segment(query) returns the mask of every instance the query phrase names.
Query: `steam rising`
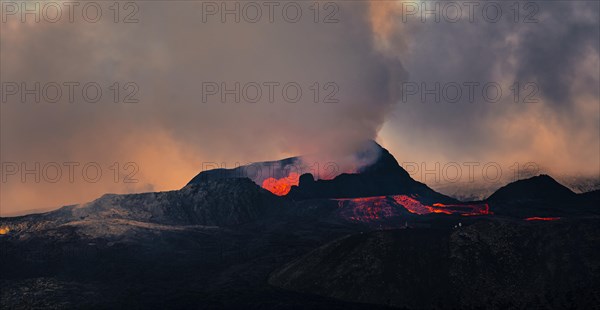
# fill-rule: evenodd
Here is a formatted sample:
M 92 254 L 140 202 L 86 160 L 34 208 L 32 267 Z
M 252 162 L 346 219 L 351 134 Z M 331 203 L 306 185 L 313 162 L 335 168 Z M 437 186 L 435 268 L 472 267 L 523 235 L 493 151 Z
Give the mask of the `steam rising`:
M 96 162 L 102 167 L 103 177 L 96 183 L 85 182 L 79 173 L 72 184 L 64 174 L 59 183 L 35 182 L 31 176 L 23 183 L 18 174 L 3 182 L 0 215 L 87 201 L 108 192 L 139 192 L 180 188 L 208 162 L 229 168 L 254 162 L 307 154 L 307 164 L 337 162 L 342 170 L 351 170 L 363 163 L 343 158 L 367 139 L 377 139 L 402 162 L 465 161 L 535 162 L 563 173 L 600 174 L 599 35 L 598 2 L 553 2 L 540 5 L 539 23 L 402 23 L 401 1 L 339 2 L 339 23 L 315 23 L 306 4 L 300 22 L 221 23 L 217 18 L 202 22 L 202 2 L 139 1 L 139 24 L 113 23 L 110 17 L 98 23 L 23 23 L 11 18 L 1 26 L 2 82 L 96 82 L 103 85 L 103 97 L 98 103 L 73 102 L 35 103 L 30 95 L 25 102 L 11 99 L 1 104 L 1 162 L 33 163 Z M 540 100 L 537 104 L 485 103 L 425 104 L 418 102 L 399 103 L 398 84 L 404 81 L 494 81 L 508 85 L 516 80 L 537 82 L 541 89 Z M 257 103 L 235 102 L 228 96 L 222 103 L 218 94 L 203 102 L 202 84 L 207 82 L 227 85 L 272 82 L 283 84 L 294 82 L 301 86 L 304 95 L 294 104 L 277 95 L 273 103 L 263 99 Z M 138 103 L 114 103 L 108 85 L 133 82 L 139 86 Z M 122 168 L 127 161 L 137 163 L 136 183 L 124 183 L 122 179 L 130 173 Z M 340 88 L 334 97 L 340 102 L 322 102 L 331 89 L 322 88 L 332 82 Z M 316 104 L 310 87 L 319 82 L 319 99 Z M 115 183 L 111 164 L 120 163 Z
M 257 23 L 221 23 L 218 17 L 202 22 L 202 2 L 139 2 L 138 24 L 114 24 L 111 19 L 97 23 L 22 23 L 9 17 L 7 26 L 2 28 L 2 80 L 12 82 L 97 82 L 103 86 L 103 99 L 97 103 L 67 102 L 65 97 L 58 103 L 35 103 L 31 95 L 25 103 L 9 99 L 2 107 L 2 161 L 32 164 L 52 162 L 98 162 L 102 168 L 103 178 L 97 183 L 84 182 L 80 175 L 73 184 L 64 177 L 57 183 L 27 181 L 22 184 L 18 175 L 10 176 L 2 188 L 2 212 L 53 206 L 92 199 L 106 192 L 135 192 L 179 188 L 201 170 L 204 163 L 214 163 L 229 168 L 254 162 L 302 154 L 332 154 L 322 158 L 311 158 L 322 165 L 353 148 L 357 142 L 375 138 L 394 99 L 391 88 L 406 75 L 398 59 L 386 57 L 373 48 L 366 4 L 342 5 L 338 23 L 315 23 L 306 4 L 302 6 L 305 14 L 299 23 L 261 21 Z M 273 102 L 268 101 L 265 87 L 262 100 L 253 104 L 242 99 L 238 104 L 230 94 L 222 102 L 220 94 L 210 96 L 203 102 L 202 83 L 215 83 L 232 89 L 238 81 L 242 87 L 250 83 L 278 82 Z M 134 82 L 139 86 L 138 103 L 115 103 L 108 87 L 115 82 Z M 301 87 L 303 97 L 296 103 L 289 102 L 279 92 L 286 83 L 295 83 Z M 140 170 L 135 176 L 139 183 L 123 183 L 122 178 L 131 172 L 121 169 L 126 162 L 136 162 Z M 119 182 L 113 182 L 113 171 L 108 168 L 115 162 L 121 164 Z M 334 89 L 323 86 L 332 82 L 340 89 L 332 96 L 339 102 L 324 102 Z M 316 82 L 320 90 L 316 104 L 313 88 Z
M 463 7 L 463 17 L 456 23 L 446 22 L 443 15 L 440 23 L 434 22 L 432 14 L 427 16 L 428 22 L 422 23 L 420 11 L 414 16 L 403 16 L 402 3 L 421 5 L 425 2 L 401 1 L 380 3 L 373 1 L 371 7 L 374 35 L 383 54 L 399 56 L 410 75 L 409 81 L 424 83 L 431 89 L 435 83 L 494 82 L 502 86 L 503 98 L 497 102 L 484 101 L 481 96 L 471 103 L 464 94 L 458 102 L 434 101 L 431 95 L 424 101 L 417 95 L 397 104 L 380 134 L 383 144 L 403 162 L 423 163 L 431 170 L 436 164 L 475 162 L 481 165 L 492 162 L 500 164 L 504 169 L 503 182 L 514 176 L 509 167 L 530 162 L 552 175 L 582 175 L 600 178 L 600 10 L 598 2 L 532 2 L 535 6 L 528 7 L 520 6 L 520 14 L 516 21 L 509 3 L 495 2 L 501 6 L 503 14 L 497 23 L 485 22 L 481 10 L 485 2 L 481 2 L 473 15 L 475 22 L 470 22 Z M 536 84 L 538 90 L 535 96 L 536 102 L 524 102 L 523 97 L 529 93 L 522 89 L 518 102 L 514 102 L 514 94 L 510 88 L 515 82 Z M 522 22 L 537 7 L 531 22 Z M 430 10 L 436 2 L 426 2 Z

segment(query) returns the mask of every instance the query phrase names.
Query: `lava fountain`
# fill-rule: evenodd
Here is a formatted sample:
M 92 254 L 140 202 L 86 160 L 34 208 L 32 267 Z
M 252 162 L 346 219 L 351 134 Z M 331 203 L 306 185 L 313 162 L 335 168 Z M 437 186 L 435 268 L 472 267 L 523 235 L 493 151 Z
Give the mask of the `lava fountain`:
M 299 177 L 298 173 L 291 172 L 288 176 L 280 179 L 277 179 L 272 177 L 265 179 L 262 183 L 262 187 L 268 190 L 274 194 L 279 196 L 283 196 L 289 193 L 293 185 L 299 185 Z
M 0 227 L 0 235 L 4 235 L 9 233 L 10 232 L 10 228 L 7 226 L 5 227 Z

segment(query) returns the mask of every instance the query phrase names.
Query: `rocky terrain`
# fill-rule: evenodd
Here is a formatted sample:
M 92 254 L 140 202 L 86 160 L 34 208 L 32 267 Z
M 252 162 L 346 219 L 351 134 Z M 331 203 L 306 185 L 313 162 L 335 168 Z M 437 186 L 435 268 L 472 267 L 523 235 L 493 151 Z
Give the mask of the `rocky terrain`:
M 344 173 L 330 180 L 318 180 L 306 173 L 287 195 L 276 195 L 260 186 L 260 180 L 233 176 L 231 170 L 201 173 L 182 189 L 166 192 L 119 195 L 108 194 L 86 204 L 67 206 L 52 212 L 0 219 L 0 307 L 8 309 L 80 309 L 84 308 L 205 309 L 356 309 L 399 308 L 417 309 L 478 308 L 570 308 L 589 309 L 599 304 L 600 244 L 599 192 L 576 194 L 546 175 L 508 184 L 483 201 L 461 202 L 438 193 L 411 178 L 388 151 L 381 148 L 378 159 L 355 173 Z M 296 158 L 270 164 L 283 166 Z
M 567 308 L 592 309 L 600 303 L 600 265 L 598 259 L 600 252 L 600 235 L 597 228 L 598 220 L 564 221 L 549 223 L 521 223 L 505 220 L 486 220 L 455 228 L 389 230 L 349 235 L 327 244 L 274 272 L 270 279 L 271 284 L 291 290 L 336 298 L 347 301 L 370 303 L 412 309 L 430 309 L 449 308 L 472 309 L 482 308 L 491 309 Z

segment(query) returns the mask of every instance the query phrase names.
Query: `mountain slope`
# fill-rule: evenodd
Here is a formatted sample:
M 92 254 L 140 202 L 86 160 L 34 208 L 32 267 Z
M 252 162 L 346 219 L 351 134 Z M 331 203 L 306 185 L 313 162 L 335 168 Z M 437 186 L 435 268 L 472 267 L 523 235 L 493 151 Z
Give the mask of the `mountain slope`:
M 550 176 L 542 174 L 538 176 L 532 177 L 527 179 L 519 180 L 502 187 L 492 194 L 487 200 L 490 201 L 502 201 L 528 199 L 545 200 L 561 200 L 573 198 L 576 194 L 568 188 L 559 183 Z
M 210 225 L 223 226 L 240 224 L 257 218 L 268 209 L 270 200 L 276 199 L 271 193 L 259 187 L 248 179 L 223 179 L 194 184 L 185 187 L 180 190 L 165 192 L 124 195 L 106 195 L 89 204 L 84 205 L 72 211 L 75 216 L 89 218 L 111 218 L 120 217 L 128 219 L 161 224 L 192 225 Z
M 505 186 L 499 189 L 490 196 L 486 201 L 490 205 L 491 209 L 495 214 L 508 216 L 525 218 L 534 217 L 557 217 L 600 214 L 600 209 L 596 206 L 600 205 L 600 197 L 592 192 L 590 193 L 577 194 L 559 183 L 551 177 L 547 175 L 540 175 L 530 178 L 516 181 Z
M 261 188 L 247 178 L 214 180 L 186 186 L 180 190 L 171 191 L 121 195 L 107 194 L 91 202 L 79 205 L 69 206 L 51 212 L 13 218 L 0 218 L 0 224 L 10 227 L 13 233 L 22 232 L 38 232 L 63 225 L 89 226 L 100 227 L 129 225 L 139 227 L 151 227 L 160 228 L 164 225 L 183 226 L 193 225 L 212 226 L 226 226 L 237 225 L 253 221 L 273 210 L 276 206 L 281 205 L 280 198 Z

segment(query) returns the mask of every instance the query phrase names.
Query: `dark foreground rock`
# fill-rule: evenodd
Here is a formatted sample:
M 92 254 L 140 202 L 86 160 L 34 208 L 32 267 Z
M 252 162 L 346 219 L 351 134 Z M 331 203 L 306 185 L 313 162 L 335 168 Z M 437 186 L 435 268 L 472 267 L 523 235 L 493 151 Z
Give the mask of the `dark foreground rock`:
M 287 196 L 279 197 L 260 187 L 261 182 L 240 176 L 241 169 L 204 172 L 183 188 L 175 191 L 122 195 L 109 194 L 89 203 L 64 207 L 48 213 L 0 219 L 4 234 L 0 236 L 0 309 L 372 309 L 392 307 L 419 309 L 497 308 L 568 308 L 591 309 L 600 304 L 600 238 L 598 212 L 599 193 L 574 194 L 545 175 L 507 186 L 486 202 L 459 203 L 412 179 L 388 151 L 375 144 L 357 158 L 376 158 L 357 173 L 340 175 L 331 180 L 315 180 L 310 174 L 303 175 Z M 284 168 L 297 162 L 298 157 L 259 165 Z M 524 221 L 525 216 L 552 221 Z
M 319 248 L 273 273 L 269 283 L 279 287 L 300 292 L 317 294 L 346 301 L 370 303 L 412 309 L 487 308 L 496 309 L 564 308 L 591 309 L 600 304 L 600 233 L 597 220 L 544 222 L 486 221 L 451 229 L 413 229 L 382 231 L 349 235 Z

